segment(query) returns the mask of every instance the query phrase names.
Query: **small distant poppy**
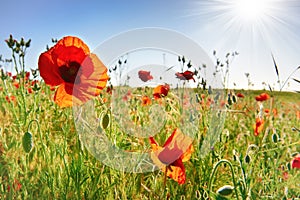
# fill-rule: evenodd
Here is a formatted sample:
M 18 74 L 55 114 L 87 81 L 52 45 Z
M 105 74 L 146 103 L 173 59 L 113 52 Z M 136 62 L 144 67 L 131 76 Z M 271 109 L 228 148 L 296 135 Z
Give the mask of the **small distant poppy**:
M 154 88 L 153 95 L 153 96 L 155 99 L 159 99 L 159 98 L 167 96 L 170 89 L 170 86 L 167 84 L 163 85 L 158 85 L 158 86 Z
M 128 92 L 121 98 L 125 101 L 128 101 L 132 96 L 132 94 L 130 90 L 126 91 Z
M 300 169 L 300 154 L 294 158 L 293 159 L 291 163 L 292 168 L 296 168 Z
M 30 88 L 27 88 L 27 92 L 30 94 L 34 92 L 33 91 L 32 88 L 28 87 Z
M 68 107 L 74 105 L 79 105 L 89 100 L 94 96 L 98 96 L 100 92 L 106 85 L 108 79 L 106 66 L 101 61 L 95 54 L 91 53 L 87 45 L 79 38 L 71 36 L 67 36 L 58 41 L 52 48 L 40 55 L 38 63 L 41 77 L 44 79 L 45 83 L 51 86 L 58 86 L 54 96 L 54 101 L 61 107 Z
M 14 85 L 17 90 L 20 86 L 18 82 L 14 81 L 13 84 Z
M 167 176 L 171 178 L 180 184 L 184 184 L 186 179 L 185 170 L 183 163 L 189 160 L 194 150 L 192 144 L 192 140 L 190 137 L 186 136 L 177 128 L 176 128 L 171 135 L 167 140 L 163 146 L 164 147 L 160 147 L 153 137 L 149 138 L 150 142 L 153 152 L 151 153 L 151 157 L 153 161 L 159 168 L 165 172 Z
M 177 78 L 181 80 L 193 80 L 195 83 L 195 79 L 193 78 L 194 74 L 195 73 L 190 71 L 186 70 L 188 71 L 182 72 L 183 73 L 177 72 L 175 73 L 176 77 Z
M 12 186 L 14 187 L 11 187 L 15 190 L 13 191 L 17 191 L 21 190 L 22 186 L 22 184 L 16 179 L 15 178 L 13 185 Z M 7 187 L 7 188 L 8 191 L 9 193 L 11 188 L 9 184 Z
M 27 71 L 25 74 L 25 80 L 29 80 L 30 74 L 31 73 Z
M 6 96 L 5 98 L 8 103 L 12 102 L 16 102 L 16 97 L 12 95 L 10 96 Z
M 264 112 L 268 115 L 270 113 L 270 109 L 266 109 L 268 108 L 264 109 Z
M 150 71 L 148 71 L 140 70 L 138 73 L 140 79 L 144 82 L 146 82 L 153 79 L 153 77 L 154 76 L 150 75 Z
M 264 120 L 260 118 L 256 118 L 256 122 L 254 126 L 253 125 L 254 131 L 254 135 L 257 136 L 258 136 L 261 131 L 262 131 L 264 123 Z
M 271 97 L 266 93 L 261 93 L 261 94 L 255 97 L 256 101 L 265 101 L 269 99 Z
M 142 105 L 145 106 L 152 104 L 151 103 L 151 99 L 147 96 L 143 96 L 142 99 Z
M 237 95 L 236 96 L 240 98 L 244 98 L 244 95 L 241 93 L 237 93 Z

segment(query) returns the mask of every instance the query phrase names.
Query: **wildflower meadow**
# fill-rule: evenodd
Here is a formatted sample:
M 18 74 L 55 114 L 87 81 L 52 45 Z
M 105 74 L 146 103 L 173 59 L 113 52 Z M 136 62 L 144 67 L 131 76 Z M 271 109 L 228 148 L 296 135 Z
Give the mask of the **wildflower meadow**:
M 187 55 L 176 55 L 173 61 L 179 68 L 170 66 L 163 73 L 170 73 L 176 84 L 164 81 L 156 85 L 147 84 L 164 78 L 145 66 L 133 73 L 141 85 L 131 86 L 132 77 L 122 75 L 131 58 L 118 58 L 109 66 L 103 61 L 100 53 L 93 52 L 83 40 L 72 35 L 53 40 L 39 56 L 36 70 L 26 65 L 27 53 L 30 49 L 31 39 L 15 38 L 11 35 L 4 41 L 11 52 L 11 57 L 0 59 L 0 199 L 242 199 L 300 199 L 300 95 L 296 92 L 289 92 L 268 88 L 264 90 L 243 90 L 226 87 L 232 57 L 238 56 L 237 52 L 229 53 L 223 63 L 216 57 L 213 70 L 213 77 L 219 75 L 223 87 L 212 88 L 206 75 L 207 65 L 196 66 Z M 274 76 L 280 76 L 274 56 Z M 123 80 L 122 84 L 115 84 L 114 79 Z M 295 76 L 294 82 L 300 82 Z M 8 66 L 13 66 L 11 71 Z

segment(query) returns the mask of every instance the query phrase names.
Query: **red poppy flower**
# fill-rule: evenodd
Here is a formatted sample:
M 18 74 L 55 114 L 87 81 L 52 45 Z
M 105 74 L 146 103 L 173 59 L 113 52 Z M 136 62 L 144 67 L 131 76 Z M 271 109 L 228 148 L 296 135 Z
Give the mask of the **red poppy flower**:
M 27 92 L 30 94 L 34 92 L 33 91 L 32 88 L 27 88 Z
M 241 93 L 237 93 L 237 97 L 242 98 L 244 98 L 244 95 Z
M 26 72 L 25 75 L 25 80 L 29 80 L 30 74 L 30 72 Z
M 17 90 L 20 86 L 18 82 L 14 81 L 13 84 L 14 85 Z
M 264 108 L 264 112 L 267 114 L 271 113 L 270 112 L 270 110 L 266 108 L 265 110 Z
M 296 168 L 300 169 L 300 154 L 294 158 L 293 159 L 291 163 L 292 168 Z
M 253 125 L 254 131 L 254 135 L 257 136 L 258 136 L 261 131 L 262 131 L 264 123 L 264 120 L 260 118 L 256 118 L 256 122 L 254 126 Z
M 151 99 L 147 96 L 143 96 L 142 99 L 142 106 L 146 106 L 151 104 Z
M 160 147 L 153 137 L 149 138 L 150 142 L 153 152 L 151 153 L 151 157 L 154 163 L 162 170 L 167 173 L 166 175 L 174 180 L 180 184 L 184 184 L 186 179 L 185 173 L 185 169 L 183 163 L 189 160 L 194 150 L 192 144 L 192 140 L 190 137 L 186 136 L 177 128 L 173 132 L 162 147 Z
M 99 95 L 101 90 L 105 87 L 108 79 L 107 73 L 107 69 L 105 66 L 95 54 L 90 53 L 88 46 L 83 41 L 76 37 L 67 36 L 57 42 L 56 45 L 40 55 L 38 64 L 40 73 L 46 84 L 53 86 L 59 86 L 56 91 L 54 96 L 54 100 L 59 106 L 64 107 L 75 105 L 79 105 L 87 101 L 93 97 Z
M 124 101 L 129 101 L 127 100 L 131 99 L 132 95 L 131 91 L 129 89 L 127 92 L 122 98 Z
M 15 103 L 16 101 L 16 97 L 12 95 L 13 96 L 6 96 L 5 98 L 8 103 L 13 102 Z
M 195 79 L 192 77 L 194 76 L 194 72 L 188 71 L 188 70 L 182 73 L 177 72 L 175 73 L 176 77 L 177 78 L 181 80 L 193 80 L 195 83 Z
M 158 85 L 158 86 L 154 88 L 153 95 L 153 96 L 155 99 L 159 99 L 159 98 L 167 96 L 170 89 L 170 86 L 167 84 L 163 85 Z
M 22 184 L 16 179 L 15 178 L 13 185 L 12 186 L 14 187 L 11 187 L 15 190 L 13 191 L 17 191 L 21 190 L 22 186 Z M 7 188 L 8 191 L 9 193 L 11 188 L 9 184 L 7 187 Z
M 140 70 L 138 73 L 140 79 L 144 82 L 146 82 L 153 79 L 153 77 L 154 76 L 150 75 L 150 71 L 148 71 Z
M 255 97 L 256 101 L 265 101 L 269 99 L 271 97 L 266 93 L 261 93 L 261 94 Z

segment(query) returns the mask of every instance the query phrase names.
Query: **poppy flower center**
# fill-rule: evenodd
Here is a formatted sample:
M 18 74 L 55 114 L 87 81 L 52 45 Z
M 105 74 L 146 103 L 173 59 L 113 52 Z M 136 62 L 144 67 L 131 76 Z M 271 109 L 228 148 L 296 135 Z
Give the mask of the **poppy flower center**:
M 71 62 L 70 62 L 65 65 L 59 67 L 59 73 L 61 77 L 65 82 L 72 83 L 79 83 L 80 81 L 80 79 L 77 79 L 76 81 L 76 77 L 79 71 L 80 71 L 81 65 L 77 62 L 73 62 L 75 61 Z

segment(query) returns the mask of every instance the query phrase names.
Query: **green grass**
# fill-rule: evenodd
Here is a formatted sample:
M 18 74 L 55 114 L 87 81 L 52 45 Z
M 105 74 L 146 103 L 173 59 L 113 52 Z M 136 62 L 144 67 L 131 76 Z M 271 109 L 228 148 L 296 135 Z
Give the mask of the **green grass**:
M 128 173 L 116 170 L 104 165 L 89 153 L 79 139 L 74 122 L 71 108 L 60 109 L 52 100 L 54 93 L 43 83 L 37 83 L 38 90 L 30 94 L 22 84 L 18 90 L 14 87 L 10 78 L 0 80 L 1 93 L 0 99 L 0 199 L 220 199 L 226 198 L 217 195 L 216 190 L 225 185 L 234 185 L 232 177 L 233 172 L 238 198 L 234 190 L 226 199 L 286 199 L 296 197 L 300 198 L 300 188 L 299 183 L 300 173 L 299 169 L 290 169 L 290 163 L 295 152 L 300 152 L 299 132 L 292 130 L 293 126 L 300 129 L 296 111 L 300 111 L 300 94 L 284 92 L 269 92 L 272 98 L 263 103 L 264 107 L 270 109 L 270 114 L 264 116 L 265 122 L 263 130 L 258 136 L 254 136 L 253 129 L 255 119 L 259 112 L 259 106 L 254 97 L 263 91 L 241 91 L 246 98 L 238 98 L 236 102 L 228 106 L 224 127 L 218 140 L 213 149 L 208 155 L 202 157 L 200 149 L 203 141 L 207 136 L 210 123 L 207 117 L 210 108 L 204 107 L 200 112 L 202 117 L 200 121 L 199 130 L 195 135 L 194 146 L 195 150 L 190 161 L 185 163 L 186 173 L 186 183 L 181 185 L 168 178 L 164 184 L 165 175 L 162 171 L 142 173 Z M 112 126 L 109 137 L 121 148 L 128 149 L 139 149 L 149 148 L 149 143 L 147 139 L 139 139 L 129 136 Z M 25 132 L 31 132 L 34 145 L 30 153 L 24 152 L 22 141 Z M 164 129 L 160 133 L 160 144 L 172 132 L 167 128 L 176 126 L 176 121 L 171 119 L 177 115 L 171 115 Z M 16 101 L 10 103 L 5 99 L 8 94 L 16 96 Z M 109 98 L 104 90 L 100 99 Z M 138 112 L 146 112 L 142 106 Z M 99 113 L 103 109 L 108 107 L 99 107 Z M 277 109 L 276 116 L 271 110 Z M 210 182 L 212 190 L 208 188 Z M 213 177 L 210 175 L 216 170 Z M 214 168 L 218 162 L 218 168 Z

